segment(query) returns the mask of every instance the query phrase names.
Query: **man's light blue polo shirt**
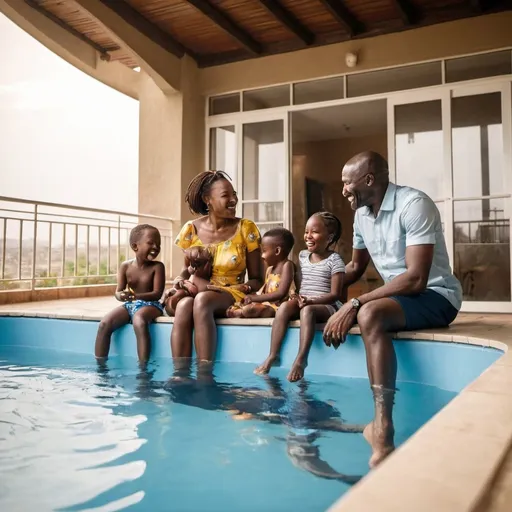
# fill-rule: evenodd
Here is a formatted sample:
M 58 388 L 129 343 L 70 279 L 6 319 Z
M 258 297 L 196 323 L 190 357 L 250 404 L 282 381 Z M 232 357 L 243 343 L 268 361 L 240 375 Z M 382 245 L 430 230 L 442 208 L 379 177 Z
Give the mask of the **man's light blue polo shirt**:
M 353 245 L 355 249 L 367 249 L 377 270 L 385 283 L 407 271 L 405 260 L 406 247 L 415 245 L 434 244 L 434 256 L 428 280 L 427 287 L 442 295 L 459 311 L 462 300 L 462 290 L 459 282 L 452 272 L 450 265 L 439 212 L 435 204 L 425 193 L 413 188 L 389 184 L 376 219 L 368 207 L 362 207 L 357 210 L 355 216 Z

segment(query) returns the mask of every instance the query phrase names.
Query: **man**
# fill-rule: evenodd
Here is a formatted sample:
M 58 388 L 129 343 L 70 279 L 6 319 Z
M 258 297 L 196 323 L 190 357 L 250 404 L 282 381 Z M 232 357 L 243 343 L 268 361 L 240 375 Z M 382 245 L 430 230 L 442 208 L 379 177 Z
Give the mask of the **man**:
M 369 467 L 373 467 L 394 450 L 394 432 L 392 417 L 396 375 L 396 358 L 390 333 L 402 330 L 414 330 L 448 326 L 456 317 L 461 305 L 462 293 L 460 284 L 451 271 L 439 213 L 433 201 L 421 191 L 408 187 L 403 187 L 390 183 L 387 162 L 380 154 L 368 151 L 357 155 L 347 162 L 342 171 L 343 193 L 355 211 L 352 261 L 346 267 L 345 285 L 349 286 L 361 278 L 371 259 L 386 284 L 346 303 L 326 324 L 323 335 L 325 343 L 336 348 L 343 342 L 350 328 L 358 322 L 365 345 L 369 377 L 374 397 L 375 411 L 374 420 L 364 429 L 364 436 L 373 448 Z

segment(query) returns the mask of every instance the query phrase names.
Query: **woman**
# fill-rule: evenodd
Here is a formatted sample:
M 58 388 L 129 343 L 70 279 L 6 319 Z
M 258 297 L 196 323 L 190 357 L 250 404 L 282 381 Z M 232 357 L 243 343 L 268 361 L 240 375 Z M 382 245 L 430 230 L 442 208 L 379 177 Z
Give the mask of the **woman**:
M 189 296 L 181 299 L 176 306 L 174 324 L 171 335 L 171 350 L 174 358 L 190 358 L 192 353 L 192 332 L 194 328 L 196 356 L 200 360 L 212 362 L 216 345 L 216 326 L 214 317 L 223 316 L 230 306 L 244 298 L 246 293 L 250 293 L 259 289 L 262 280 L 261 265 L 260 232 L 252 221 L 236 217 L 236 207 L 238 199 L 228 176 L 223 171 L 205 171 L 196 176 L 189 185 L 185 199 L 192 213 L 202 216 L 185 224 L 181 230 L 175 242 L 178 247 L 185 249 L 196 246 L 206 246 L 213 254 L 213 263 L 211 279 L 212 286 L 206 291 L 198 293 L 195 298 Z M 191 277 L 185 266 L 175 282 Z M 244 283 L 246 271 L 249 279 Z

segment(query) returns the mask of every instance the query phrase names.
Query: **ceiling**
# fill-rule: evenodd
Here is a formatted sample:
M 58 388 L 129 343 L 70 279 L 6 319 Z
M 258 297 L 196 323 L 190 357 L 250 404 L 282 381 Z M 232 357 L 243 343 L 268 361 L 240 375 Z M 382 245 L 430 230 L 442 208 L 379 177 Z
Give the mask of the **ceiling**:
M 354 39 L 374 36 L 512 8 L 511 0 L 251 0 L 101 0 L 102 4 L 169 52 L 179 57 L 188 54 L 202 67 L 210 66 Z M 108 60 L 116 60 L 134 68 L 140 64 L 130 50 L 117 43 L 104 25 L 81 6 L 82 0 L 24 0 L 32 7 L 95 48 Z
M 345 105 L 326 107 L 293 112 L 291 119 L 292 142 L 301 142 L 327 140 L 346 138 L 364 137 L 376 134 L 387 134 L 387 113 L 386 100 L 376 100 Z

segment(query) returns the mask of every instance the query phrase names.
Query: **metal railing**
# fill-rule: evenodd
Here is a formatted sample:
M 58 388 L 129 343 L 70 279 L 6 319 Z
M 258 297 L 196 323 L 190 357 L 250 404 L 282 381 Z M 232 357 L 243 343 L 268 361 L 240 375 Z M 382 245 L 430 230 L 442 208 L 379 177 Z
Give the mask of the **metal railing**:
M 510 223 L 508 219 L 486 219 L 482 220 L 458 221 L 454 222 L 454 235 L 455 243 L 478 244 L 510 244 Z
M 136 224 L 149 223 L 160 230 L 162 241 L 160 260 L 166 265 L 166 277 L 170 277 L 172 238 L 172 219 L 158 216 L 82 207 L 64 204 L 27 200 L 0 196 L 0 290 L 25 289 L 102 284 L 112 284 L 116 282 L 116 275 L 121 262 L 132 257 L 129 242 L 130 231 Z

